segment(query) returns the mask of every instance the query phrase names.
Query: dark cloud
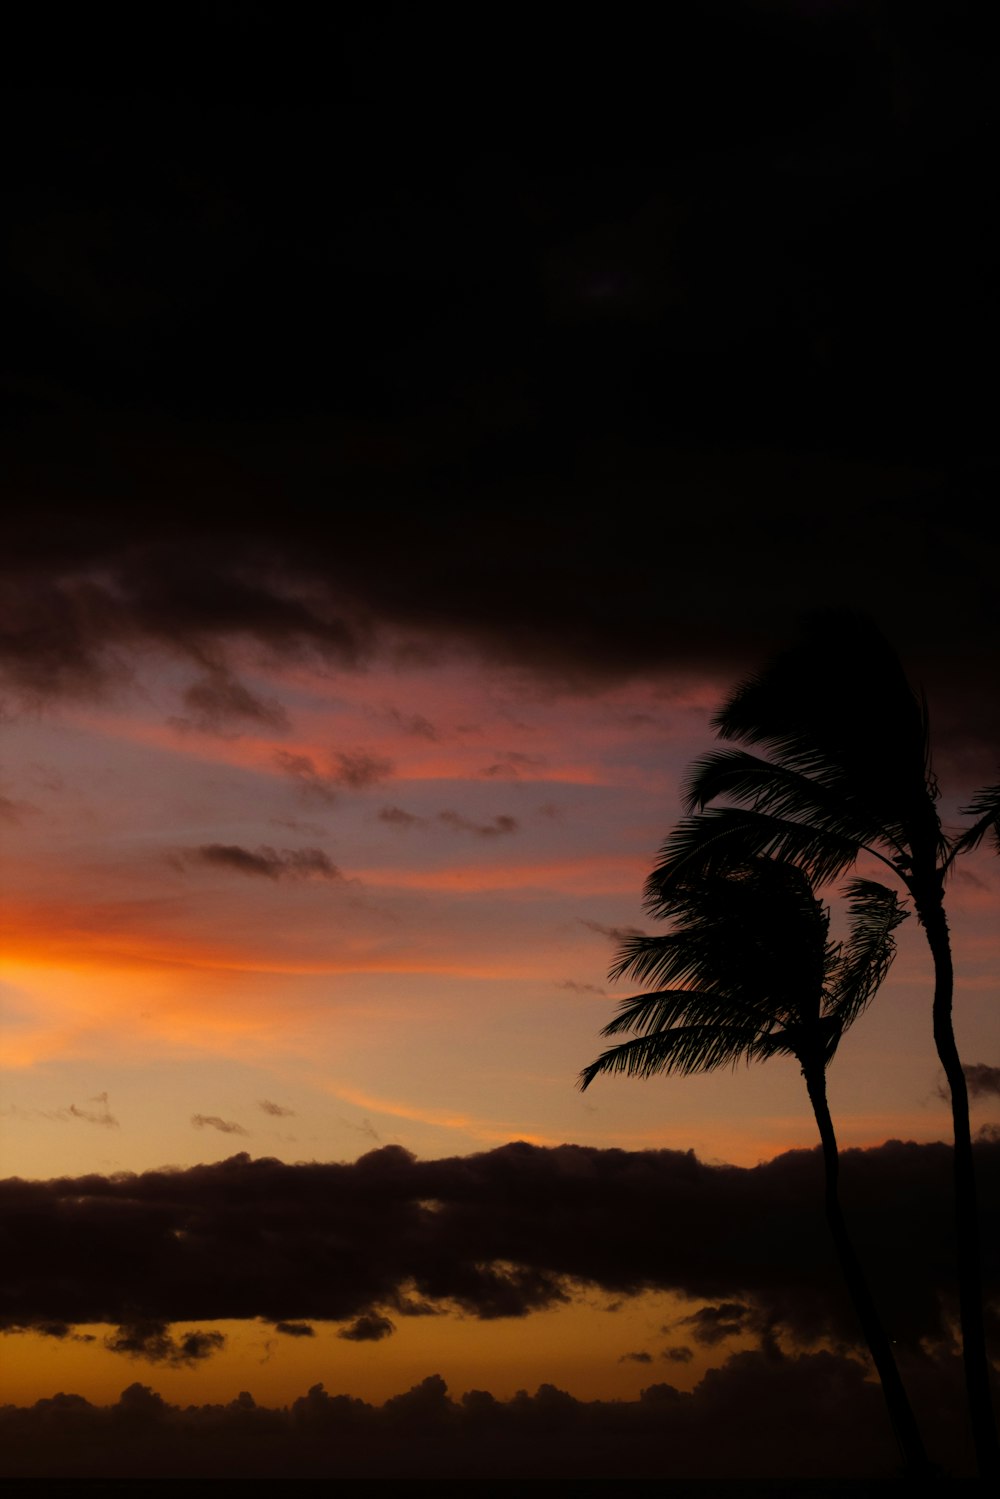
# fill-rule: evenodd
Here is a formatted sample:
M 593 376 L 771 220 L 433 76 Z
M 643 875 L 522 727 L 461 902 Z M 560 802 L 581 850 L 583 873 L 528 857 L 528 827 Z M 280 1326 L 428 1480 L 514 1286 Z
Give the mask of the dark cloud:
M 177 721 L 180 725 L 211 734 L 229 734 L 238 726 L 247 723 L 280 731 L 288 728 L 288 716 L 281 704 L 274 700 L 259 698 L 226 669 L 219 668 L 203 676 L 188 686 L 182 697 L 189 716 Z
M 963 1069 L 967 1084 L 970 1099 L 985 1098 L 1000 1096 L 1000 1068 L 987 1064 L 964 1064 Z M 934 1089 L 936 1096 L 949 1103 L 951 1096 L 943 1076 L 939 1076 L 939 1080 Z
M 285 1321 L 279 1321 L 274 1324 L 276 1331 L 290 1337 L 298 1339 L 315 1337 L 315 1329 L 308 1323 Z
M 482 838 L 490 838 L 515 833 L 519 827 L 517 819 L 507 814 L 496 815 L 488 822 L 478 822 L 454 810 L 446 809 L 439 812 L 432 818 L 419 816 L 397 806 L 390 805 L 382 808 L 378 814 L 379 819 L 389 825 L 407 829 L 417 826 L 426 826 L 436 822 L 456 831 L 470 833 Z
M 239 873 L 276 880 L 287 878 L 296 879 L 318 878 L 335 881 L 343 880 L 341 872 L 320 848 L 286 849 L 279 851 L 268 845 L 262 845 L 253 851 L 238 845 L 208 844 L 183 851 L 188 862 L 197 862 L 233 870 Z
M 377 784 L 391 775 L 394 767 L 391 761 L 366 750 L 358 750 L 351 752 L 336 752 L 332 756 L 327 770 L 321 770 L 311 756 L 284 751 L 277 751 L 273 759 L 276 766 L 292 779 L 305 797 L 330 804 L 336 800 L 339 788 L 358 790 Z
M 388 1317 L 374 1313 L 367 1313 L 358 1317 L 348 1326 L 338 1331 L 338 1337 L 355 1342 L 373 1342 L 380 1341 L 392 1335 L 396 1327 Z
M 141 1319 L 124 1324 L 104 1339 L 104 1346 L 110 1351 L 154 1363 L 166 1364 L 175 1367 L 195 1365 L 217 1353 L 225 1346 L 225 1336 L 217 1331 L 194 1331 L 183 1334 L 178 1338 L 172 1337 L 165 1323 L 152 1319 Z
M 294 1117 L 295 1111 L 290 1108 L 281 1105 L 266 1099 L 258 1100 L 258 1107 L 264 1112 L 273 1117 Z
M 246 1135 L 248 1131 L 236 1122 L 225 1120 L 218 1116 L 206 1116 L 197 1112 L 191 1118 L 192 1125 L 198 1129 L 211 1128 L 226 1134 Z
M 927 26 L 920 7 L 897 7 L 873 25 L 870 5 L 728 4 L 675 8 L 663 43 L 536 18 L 529 50 L 516 33 L 477 53 L 475 78 L 445 65 L 451 34 L 395 15 L 384 37 L 366 15 L 346 23 L 346 75 L 334 92 L 270 65 L 292 36 L 209 15 L 199 35 L 211 87 L 108 95 L 86 68 L 72 90 L 19 91 L 9 122 L 36 121 L 5 192 L 16 234 L 6 264 L 5 358 L 11 487 L 20 498 L 3 538 L 9 610 L 0 641 L 5 680 L 28 698 L 126 683 L 150 648 L 231 673 L 230 642 L 337 670 L 465 652 L 583 687 L 660 670 L 743 673 L 807 605 L 877 607 L 929 684 L 942 740 L 977 768 L 998 718 L 987 684 L 999 662 L 992 410 L 978 374 L 996 343 L 996 229 L 981 185 L 992 173 L 994 43 L 975 8 L 957 6 Z M 330 194 L 315 193 L 333 142 L 352 137 L 358 118 L 372 122 Z M 322 16 L 295 34 L 294 57 L 323 56 L 330 39 Z M 264 68 L 275 83 L 264 108 L 241 87 Z M 136 20 L 130 56 L 150 53 Z
M 334 769 L 332 777 L 336 783 L 351 789 L 363 789 L 381 782 L 392 774 L 394 767 L 390 760 L 365 750 L 359 750 L 352 752 L 337 752 L 334 756 Z
M 607 991 L 603 988 L 596 985 L 569 980 L 564 980 L 557 985 L 561 989 L 584 995 L 592 995 L 607 999 Z
M 424 823 L 427 820 L 398 806 L 390 805 L 382 808 L 377 815 L 380 820 L 392 826 L 407 828 Z
M 0 1307 L 2 1325 L 149 1320 L 168 1323 L 227 1318 L 345 1323 L 413 1301 L 482 1318 L 519 1317 L 564 1301 L 590 1286 L 617 1300 L 649 1289 L 671 1291 L 713 1307 L 691 1324 L 704 1330 L 710 1320 L 776 1330 L 792 1342 L 858 1345 L 859 1335 L 828 1238 L 822 1209 L 822 1169 L 818 1151 L 793 1151 L 752 1169 L 704 1164 L 688 1152 L 635 1152 L 513 1144 L 475 1156 L 418 1162 L 398 1145 L 375 1149 L 352 1164 L 289 1164 L 245 1156 L 183 1170 L 0 1184 L 0 1214 L 8 1229 L 11 1260 Z M 901 1349 L 950 1342 L 954 1287 L 950 1151 L 946 1146 L 890 1143 L 874 1149 L 843 1152 L 842 1195 L 890 1334 Z M 1000 1141 L 978 1143 L 988 1296 L 999 1295 Z M 74 1275 L 67 1279 L 60 1244 L 74 1244 Z
M 246 1390 L 226 1404 L 172 1406 L 149 1387 L 135 1382 L 109 1407 L 95 1406 L 79 1395 L 61 1393 L 26 1408 L 0 1407 L 0 1434 L 7 1477 L 128 1478 L 352 1479 L 505 1481 L 594 1479 L 695 1480 L 794 1480 L 801 1483 L 864 1478 L 893 1481 L 899 1464 L 879 1392 L 859 1361 L 827 1352 L 786 1356 L 774 1349 L 739 1353 L 706 1375 L 689 1394 L 666 1383 L 652 1383 L 636 1400 L 582 1401 L 549 1383 L 503 1401 L 478 1388 L 454 1399 L 440 1375 L 432 1375 L 378 1407 L 346 1394 L 330 1394 L 320 1383 L 282 1409 L 261 1408 Z M 961 1380 L 956 1360 L 941 1357 L 908 1366 L 907 1380 L 933 1456 L 950 1473 L 968 1474 L 971 1459 L 962 1446 Z
M 648 1364 L 652 1363 L 652 1355 L 646 1351 L 627 1352 L 619 1357 L 618 1363 L 632 1362 L 643 1364 Z
M 274 756 L 274 764 L 293 780 L 301 794 L 306 798 L 330 805 L 336 801 L 337 793 L 333 780 L 320 772 L 311 757 L 285 751 L 277 751 Z
M 690 1316 L 683 1319 L 683 1323 L 691 1327 L 695 1339 L 704 1345 L 713 1346 L 743 1331 L 750 1311 L 750 1307 L 738 1302 L 725 1302 L 719 1305 L 710 1305 L 701 1308 Z
M 41 1335 L 59 1340 L 65 1339 L 71 1336 L 73 1330 L 67 1323 L 59 1321 L 44 1321 L 35 1325 L 34 1330 Z
M 518 821 L 512 816 L 504 814 L 495 816 L 492 820 L 486 823 L 478 823 L 457 812 L 445 809 L 437 814 L 438 821 L 455 830 L 470 832 L 479 837 L 488 838 L 513 833 L 518 830 Z
M 660 1356 L 666 1361 L 680 1363 L 689 1363 L 694 1357 L 693 1350 L 689 1347 L 685 1345 L 677 1345 L 663 1350 Z
M 975 1098 L 995 1096 L 1000 1097 L 1000 1067 L 983 1064 L 969 1064 L 963 1067 L 970 1095 Z
M 628 937 L 645 935 L 641 928 L 627 925 L 623 926 L 608 926 L 588 918 L 579 918 L 580 924 L 596 934 L 604 936 L 617 943 Z

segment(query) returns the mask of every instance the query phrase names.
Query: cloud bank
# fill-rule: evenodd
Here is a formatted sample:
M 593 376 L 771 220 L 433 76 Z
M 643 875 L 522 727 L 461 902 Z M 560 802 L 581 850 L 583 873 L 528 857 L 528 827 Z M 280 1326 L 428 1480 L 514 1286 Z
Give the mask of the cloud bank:
M 260 1318 L 276 1323 L 344 1322 L 349 1339 L 379 1338 L 393 1329 L 388 1315 L 420 1305 L 482 1318 L 523 1317 L 594 1287 L 617 1298 L 660 1289 L 714 1304 L 693 1313 L 673 1341 L 711 1344 L 738 1330 L 810 1347 L 822 1339 L 849 1350 L 860 1338 L 826 1237 L 819 1151 L 796 1150 L 754 1168 L 706 1165 L 690 1153 L 514 1145 L 466 1157 L 420 1162 L 396 1145 L 375 1149 L 352 1164 L 288 1164 L 244 1155 L 190 1169 L 36 1182 L 15 1179 L 0 1183 L 0 1214 L 9 1234 L 9 1271 L 0 1298 L 0 1322 L 5 1327 Z M 843 1153 L 843 1196 L 891 1337 L 903 1349 L 950 1345 L 954 1286 L 949 1148 L 889 1142 L 877 1148 Z M 988 1297 L 1000 1295 L 1000 1141 L 986 1138 L 978 1145 Z M 227 1122 L 205 1116 L 202 1126 L 227 1127 Z M 72 1276 L 66 1275 L 66 1245 L 72 1246 Z

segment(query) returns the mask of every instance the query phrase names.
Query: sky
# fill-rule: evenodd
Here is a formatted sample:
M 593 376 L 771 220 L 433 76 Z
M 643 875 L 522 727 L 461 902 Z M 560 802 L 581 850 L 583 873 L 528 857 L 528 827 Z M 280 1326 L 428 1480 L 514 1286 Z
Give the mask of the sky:
M 678 1476 L 738 1476 L 710 1431 L 745 1421 L 740 1474 L 889 1472 L 894 1456 L 823 1236 L 815 1126 L 796 1064 L 576 1087 L 625 988 L 607 979 L 621 937 L 652 929 L 642 885 L 682 808 L 686 768 L 713 745 L 712 713 L 814 608 L 853 608 L 875 618 L 928 698 L 945 825 L 997 773 L 998 551 L 989 391 L 980 374 L 998 334 L 987 195 L 991 44 L 977 9 L 746 0 L 650 21 L 400 8 L 278 20 L 270 7 L 209 5 L 198 36 L 153 12 L 119 18 L 106 47 L 70 17 L 58 46 L 91 62 L 65 79 L 24 19 L 24 83 L 3 104 L 23 151 L 12 167 L 4 289 L 5 522 L 0 667 L 3 1007 L 0 1175 L 17 1267 L 1 1313 L 0 1397 L 16 1474 L 47 1472 L 56 1431 L 66 1474 L 137 1471 L 327 1473 L 332 1432 L 346 1474 L 465 1471 L 614 1474 L 627 1429 L 637 1476 L 657 1475 L 666 1421 Z M 930 1030 L 930 961 L 913 918 L 878 1000 L 842 1044 L 828 1081 L 846 1180 L 915 1390 L 954 1466 L 968 1461 L 950 1411 L 955 1363 L 943 1147 L 951 1126 Z M 997 1173 L 997 861 L 987 847 L 965 858 L 947 891 L 957 961 L 956 1022 L 987 1185 Z M 766 1425 L 794 1388 L 802 1401 L 796 1441 Z M 831 1419 L 855 1432 L 833 1453 Z

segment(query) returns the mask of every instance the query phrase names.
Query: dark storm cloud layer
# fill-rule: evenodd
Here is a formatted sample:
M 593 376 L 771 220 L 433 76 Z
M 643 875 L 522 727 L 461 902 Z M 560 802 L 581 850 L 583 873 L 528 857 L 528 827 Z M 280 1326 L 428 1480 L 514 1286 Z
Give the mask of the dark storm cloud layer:
M 2 557 L 12 600 L 0 651 L 9 681 L 29 695 L 92 690 L 132 671 L 138 646 L 186 652 L 197 672 L 185 706 L 195 727 L 274 721 L 280 712 L 227 675 L 224 643 L 235 636 L 348 667 L 367 660 L 382 630 L 468 641 L 493 657 L 586 681 L 672 664 L 744 669 L 802 605 L 845 602 L 879 610 L 936 692 L 943 732 L 986 732 L 962 702 L 997 661 L 996 514 L 991 495 L 993 405 L 981 374 L 998 342 L 991 213 L 995 49 L 968 7 L 815 6 L 723 0 L 709 8 L 675 7 L 640 26 L 532 14 L 529 46 L 519 25 L 468 34 L 458 69 L 452 19 L 398 8 L 346 23 L 317 16 L 278 26 L 266 11 L 206 12 L 197 37 L 110 38 L 164 78 L 112 68 L 113 86 L 10 94 L 11 134 L 24 144 L 4 184 L 13 233 L 6 265 L 3 367 L 11 416 L 11 510 Z
M 797 1150 L 753 1169 L 705 1165 L 689 1153 L 604 1151 L 576 1146 L 545 1149 L 514 1143 L 483 1155 L 419 1162 L 395 1145 L 376 1150 L 350 1165 L 293 1165 L 245 1156 L 187 1170 L 0 1185 L 0 1213 L 9 1237 L 9 1270 L 0 1313 L 3 1326 L 261 1317 L 274 1322 L 331 1320 L 354 1323 L 347 1337 L 383 1336 L 385 1313 L 452 1307 L 482 1318 L 521 1316 L 568 1299 L 583 1285 L 624 1296 L 654 1287 L 714 1303 L 682 1327 L 676 1341 L 715 1341 L 733 1331 L 776 1328 L 807 1342 L 826 1335 L 852 1343 L 858 1335 L 826 1237 L 819 1153 Z M 845 1152 L 842 1189 L 891 1335 L 902 1346 L 947 1337 L 946 1316 L 953 1287 L 949 1150 L 944 1146 L 889 1143 L 874 1150 Z M 979 1145 L 985 1244 L 999 1242 L 1000 1140 Z M 994 1258 L 986 1267 L 992 1295 L 1000 1291 L 1000 1270 Z M 72 1245 L 73 1276 L 65 1273 L 65 1245 Z
M 548 1383 L 504 1402 L 477 1388 L 453 1398 L 441 1376 L 432 1375 L 378 1408 L 346 1394 L 331 1394 L 319 1383 L 283 1410 L 259 1407 L 247 1391 L 225 1405 L 173 1407 L 146 1385 L 132 1383 L 111 1407 L 96 1407 L 77 1394 L 58 1394 L 27 1409 L 0 1407 L 0 1438 L 7 1477 L 180 1477 L 468 1479 L 734 1479 L 733 1499 L 745 1496 L 747 1478 L 795 1478 L 798 1496 L 814 1492 L 800 1480 L 817 1478 L 816 1496 L 828 1495 L 831 1478 L 897 1477 L 898 1462 L 877 1387 L 855 1360 L 824 1352 L 788 1358 L 773 1348 L 735 1355 L 686 1394 L 665 1383 L 651 1383 L 636 1401 L 583 1402 Z M 968 1473 L 956 1360 L 924 1361 L 905 1373 L 932 1454 L 947 1472 Z M 960 1492 L 941 1482 L 942 1499 Z

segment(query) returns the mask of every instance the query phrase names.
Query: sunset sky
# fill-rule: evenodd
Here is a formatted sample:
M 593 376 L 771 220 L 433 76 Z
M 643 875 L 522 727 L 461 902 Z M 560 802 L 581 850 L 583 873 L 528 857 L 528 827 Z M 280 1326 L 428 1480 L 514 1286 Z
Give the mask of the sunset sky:
M 931 24 L 877 4 L 718 4 L 651 37 L 596 24 L 374 6 L 356 23 L 216 5 L 200 37 L 122 30 L 111 53 L 133 67 L 7 95 L 15 161 L 2 361 L 7 417 L 0 700 L 4 1040 L 0 1156 L 18 1266 L 1 1315 L 0 1402 L 28 1408 L 61 1392 L 118 1409 L 129 1432 L 148 1404 L 289 1407 L 316 1385 L 376 1406 L 417 1386 L 412 1412 L 487 1390 L 517 1423 L 557 1399 L 657 1414 L 668 1384 L 689 1400 L 678 1471 L 697 1473 L 712 1415 L 784 1382 L 868 1410 L 860 1350 L 823 1238 L 813 1121 L 796 1063 L 577 1089 L 624 988 L 606 980 L 621 935 L 650 929 L 642 885 L 681 808 L 685 767 L 713 744 L 711 716 L 731 688 L 792 633 L 803 609 L 847 606 L 873 615 L 929 697 L 945 824 L 997 773 L 998 555 L 990 406 L 974 370 L 998 332 L 983 178 L 991 92 L 972 20 L 956 5 Z M 877 1003 L 844 1041 L 830 1075 L 831 1106 L 899 1334 L 931 1394 L 953 1358 L 943 1155 L 951 1124 L 931 1035 L 929 954 L 913 919 Z M 1000 864 L 987 846 L 964 860 L 947 893 L 957 961 L 956 1023 L 987 1173 L 997 1171 Z M 918 1263 L 894 1292 L 884 1268 L 924 1225 Z M 891 1467 L 880 1435 L 842 1461 Z M 294 1419 L 323 1425 L 322 1393 Z

